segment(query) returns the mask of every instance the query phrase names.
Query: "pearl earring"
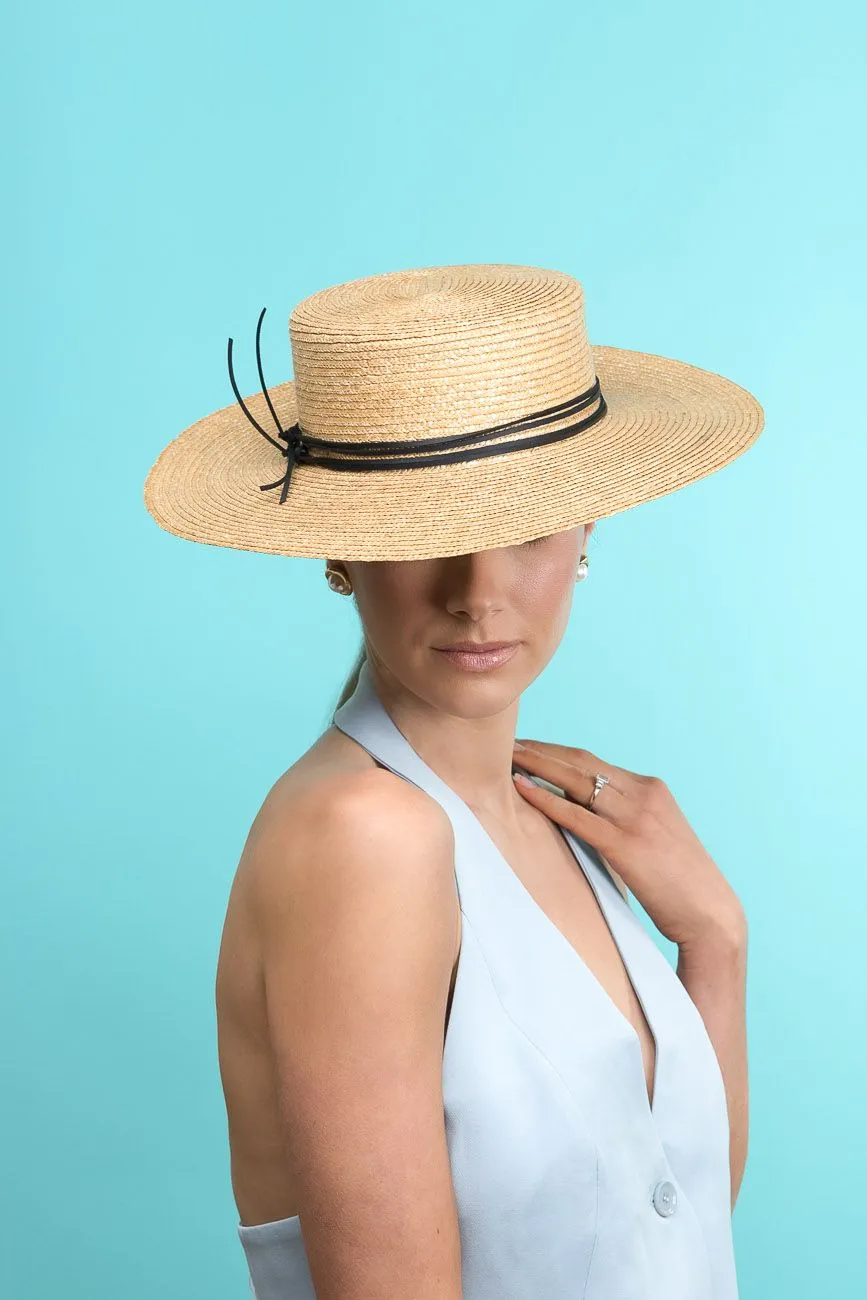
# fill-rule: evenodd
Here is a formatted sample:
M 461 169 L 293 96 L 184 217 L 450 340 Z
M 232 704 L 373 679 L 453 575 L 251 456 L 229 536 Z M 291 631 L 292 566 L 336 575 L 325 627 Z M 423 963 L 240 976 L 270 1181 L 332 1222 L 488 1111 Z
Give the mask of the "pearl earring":
M 353 590 L 351 582 L 347 574 L 341 570 L 331 566 L 327 566 L 325 572 L 326 578 L 331 589 L 341 595 L 350 595 Z
M 580 560 L 577 570 L 576 578 L 576 582 L 586 578 L 589 568 L 589 560 L 586 554 L 582 554 Z

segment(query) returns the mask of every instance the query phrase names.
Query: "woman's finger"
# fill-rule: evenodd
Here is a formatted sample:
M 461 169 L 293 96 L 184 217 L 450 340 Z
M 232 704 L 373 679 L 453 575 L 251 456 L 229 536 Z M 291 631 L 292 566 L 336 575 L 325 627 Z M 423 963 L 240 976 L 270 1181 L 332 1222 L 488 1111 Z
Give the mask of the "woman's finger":
M 595 847 L 604 855 L 614 855 L 622 833 L 616 822 L 596 811 L 604 795 L 609 795 L 609 804 L 623 798 L 608 785 L 601 791 L 592 812 L 580 803 L 555 793 L 529 779 L 523 780 L 516 774 L 515 786 L 525 798 L 547 816 Z
M 566 801 L 580 806 L 592 816 L 602 816 L 617 825 L 624 826 L 630 821 L 633 814 L 628 793 L 623 791 L 618 784 L 621 778 L 616 768 L 590 756 L 593 762 L 586 771 L 570 761 L 523 746 L 515 752 L 513 763 L 563 790 Z M 596 772 L 609 778 L 609 782 L 600 788 L 591 810 L 588 806 L 596 785 Z
M 514 742 L 522 747 L 519 753 L 531 750 L 539 755 L 559 759 L 573 766 L 579 771 L 593 775 L 599 770 L 609 776 L 618 789 L 625 793 L 647 784 L 650 778 L 602 759 L 591 751 L 581 748 L 543 741 L 519 739 Z

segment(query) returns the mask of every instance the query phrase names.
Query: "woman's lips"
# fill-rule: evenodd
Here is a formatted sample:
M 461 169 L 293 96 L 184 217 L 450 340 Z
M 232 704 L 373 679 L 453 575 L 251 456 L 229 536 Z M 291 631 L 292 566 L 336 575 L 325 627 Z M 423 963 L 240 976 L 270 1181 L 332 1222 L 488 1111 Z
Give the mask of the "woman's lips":
M 513 657 L 519 647 L 518 642 L 495 649 L 486 651 L 469 651 L 437 648 L 437 653 L 443 654 L 447 658 L 456 666 L 471 671 L 484 671 L 501 665 Z

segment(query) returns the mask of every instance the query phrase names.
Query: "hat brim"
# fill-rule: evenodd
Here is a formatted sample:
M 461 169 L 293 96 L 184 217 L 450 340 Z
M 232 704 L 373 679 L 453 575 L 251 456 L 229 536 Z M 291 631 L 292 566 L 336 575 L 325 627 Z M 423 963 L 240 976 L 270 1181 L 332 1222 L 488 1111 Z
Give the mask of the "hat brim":
M 280 505 L 280 489 L 259 490 L 285 473 L 286 458 L 254 429 L 235 402 L 197 421 L 167 445 L 146 477 L 145 507 L 162 528 L 185 539 L 218 546 L 299 557 L 363 560 L 419 559 L 461 554 L 514 544 L 604 518 L 675 491 L 726 466 L 753 445 L 764 425 L 763 408 L 751 393 L 721 375 L 663 356 L 597 345 L 592 349 L 608 412 L 599 422 L 564 440 L 502 455 L 419 469 L 337 472 L 311 464 L 295 465 L 286 501 Z M 298 419 L 293 381 L 268 389 L 284 430 Z M 262 393 L 244 399 L 259 424 L 276 434 Z

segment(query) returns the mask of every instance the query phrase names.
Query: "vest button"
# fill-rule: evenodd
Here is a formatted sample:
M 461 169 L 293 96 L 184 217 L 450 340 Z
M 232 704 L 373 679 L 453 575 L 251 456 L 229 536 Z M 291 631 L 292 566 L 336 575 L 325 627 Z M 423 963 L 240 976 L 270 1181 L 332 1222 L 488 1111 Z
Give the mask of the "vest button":
M 676 1187 L 670 1181 L 664 1180 L 656 1184 L 653 1191 L 653 1205 L 659 1215 L 663 1217 L 668 1217 L 675 1213 L 677 1201 Z

